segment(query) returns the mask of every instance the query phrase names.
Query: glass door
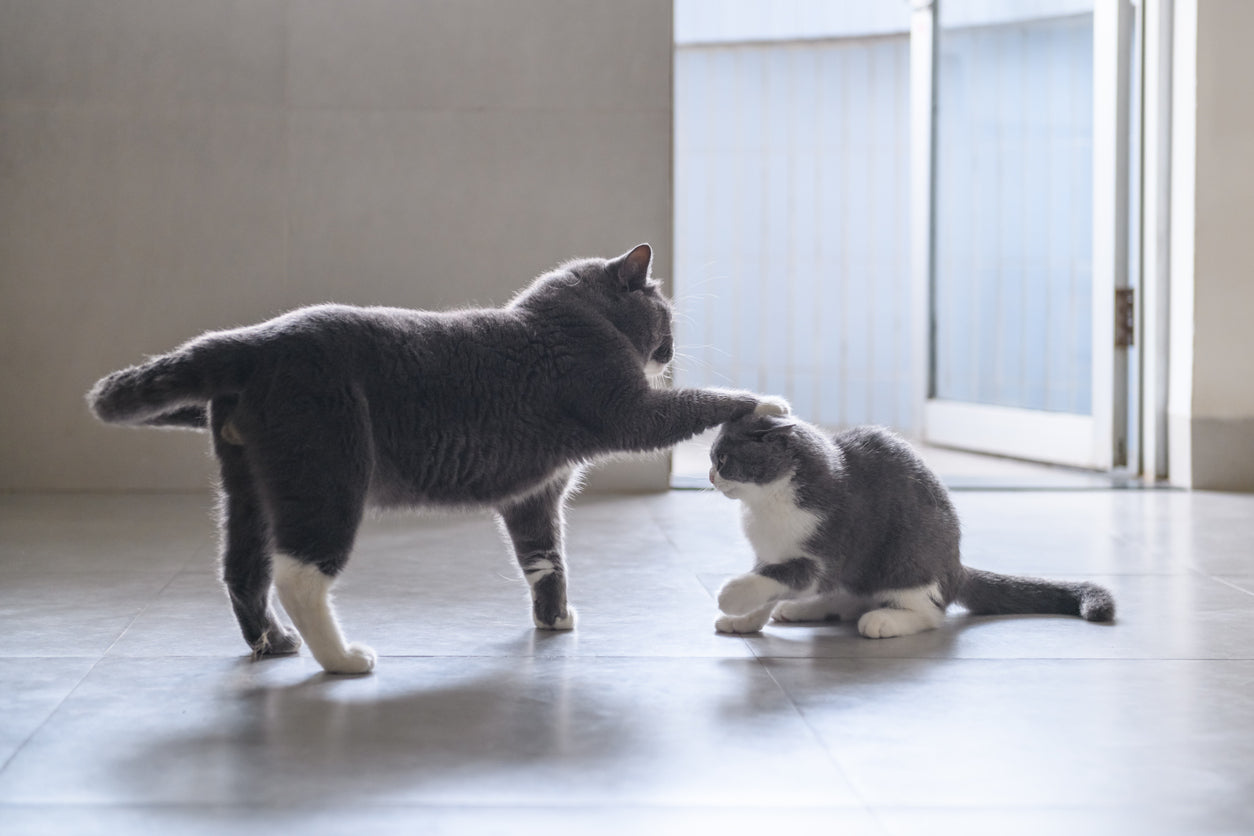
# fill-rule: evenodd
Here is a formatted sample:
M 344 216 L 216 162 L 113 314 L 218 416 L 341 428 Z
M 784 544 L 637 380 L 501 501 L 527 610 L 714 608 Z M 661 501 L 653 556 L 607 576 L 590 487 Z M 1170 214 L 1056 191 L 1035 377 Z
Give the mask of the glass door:
M 932 42 L 931 189 L 929 390 L 924 412 L 925 439 L 939 445 L 1106 470 L 1126 463 L 1127 354 L 1116 328 L 1116 290 L 1128 285 L 1129 74 L 1133 18 L 1128 0 L 943 0 L 925 12 L 936 21 Z

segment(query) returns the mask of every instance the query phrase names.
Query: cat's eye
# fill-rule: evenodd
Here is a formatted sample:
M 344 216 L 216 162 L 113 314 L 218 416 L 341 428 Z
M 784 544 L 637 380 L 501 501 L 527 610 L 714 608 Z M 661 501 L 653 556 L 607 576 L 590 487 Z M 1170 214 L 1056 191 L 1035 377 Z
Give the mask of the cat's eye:
M 717 454 L 716 462 L 720 469 L 726 462 L 727 456 L 725 453 Z

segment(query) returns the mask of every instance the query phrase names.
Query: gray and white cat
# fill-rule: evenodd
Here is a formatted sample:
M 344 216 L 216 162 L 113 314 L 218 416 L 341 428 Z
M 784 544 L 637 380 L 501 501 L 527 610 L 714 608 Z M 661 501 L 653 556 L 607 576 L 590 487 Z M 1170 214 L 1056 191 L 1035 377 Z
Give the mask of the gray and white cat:
M 1078 615 L 1090 621 L 1110 621 L 1115 616 L 1112 594 L 1096 584 L 1015 577 L 964 567 L 959 560 L 960 520 L 943 485 L 906 442 L 883 428 L 860 427 L 829 436 L 812 425 L 791 417 L 747 415 L 722 427 L 711 449 L 711 481 L 720 492 L 742 502 L 743 528 L 757 556 L 753 571 L 729 580 L 719 592 L 717 630 L 726 633 L 758 632 L 772 616 L 782 622 L 822 621 L 833 617 L 855 622 L 861 635 L 875 639 L 908 635 L 940 626 L 949 603 L 961 603 L 973 614 L 1048 613 Z
M 345 566 L 366 506 L 492 507 L 504 524 L 532 594 L 534 623 L 541 629 L 571 629 L 576 615 L 567 603 L 563 507 L 573 481 L 583 464 L 610 453 L 659 450 L 747 413 L 786 413 L 787 403 L 742 392 L 653 388 L 647 378 L 660 374 L 672 358 L 672 308 L 651 276 L 652 249 L 643 243 L 620 257 L 574 260 L 540 277 L 503 308 L 438 312 L 326 305 L 304 308 L 254 326 L 204 334 L 144 364 L 109 374 L 88 395 L 97 417 L 117 424 L 210 428 L 221 475 L 223 522 L 222 576 L 243 635 L 255 655 L 296 653 L 302 638 L 324 670 L 341 674 L 370 672 L 377 658 L 371 648 L 346 641 L 330 604 L 330 586 Z M 300 637 L 281 624 L 270 601 L 271 580 Z

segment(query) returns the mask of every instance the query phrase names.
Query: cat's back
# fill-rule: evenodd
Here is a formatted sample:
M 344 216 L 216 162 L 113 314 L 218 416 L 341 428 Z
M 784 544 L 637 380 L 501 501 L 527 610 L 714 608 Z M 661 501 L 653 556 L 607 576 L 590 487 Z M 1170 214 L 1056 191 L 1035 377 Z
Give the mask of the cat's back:
M 237 341 L 251 345 L 262 359 L 294 363 L 306 358 L 327 369 L 350 366 L 362 373 L 412 370 L 413 365 L 448 369 L 474 363 L 477 358 L 523 353 L 536 347 L 519 315 L 503 309 L 471 309 L 439 312 L 393 307 L 322 304 L 299 308 L 253 326 L 205 335 L 216 340 Z
M 836 433 L 831 439 L 842 452 L 844 474 L 849 483 L 850 488 L 887 505 L 896 505 L 905 502 L 950 508 L 946 489 L 910 443 L 892 431 L 880 426 L 860 426 Z

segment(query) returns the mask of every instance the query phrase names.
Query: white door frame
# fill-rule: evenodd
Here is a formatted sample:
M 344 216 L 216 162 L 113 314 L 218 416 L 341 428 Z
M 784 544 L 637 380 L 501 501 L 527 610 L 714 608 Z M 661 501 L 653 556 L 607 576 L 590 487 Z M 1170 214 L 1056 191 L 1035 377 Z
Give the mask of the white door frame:
M 1127 360 L 1117 363 L 1114 342 L 1115 288 L 1128 286 L 1128 171 L 1130 74 L 1133 10 L 1131 0 L 1096 0 L 1094 9 L 1093 70 L 1092 341 L 1092 415 L 1079 415 L 959 402 L 934 398 L 930 336 L 924 340 L 923 355 L 915 360 L 927 371 L 922 436 L 931 444 L 1107 471 L 1118 464 L 1115 452 L 1124 450 L 1127 428 Z M 938 1 L 915 0 L 911 38 L 912 119 L 912 262 L 916 285 L 927 311 L 914 313 L 924 335 L 933 333 L 932 308 L 934 238 L 935 80 Z

